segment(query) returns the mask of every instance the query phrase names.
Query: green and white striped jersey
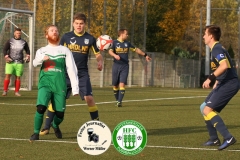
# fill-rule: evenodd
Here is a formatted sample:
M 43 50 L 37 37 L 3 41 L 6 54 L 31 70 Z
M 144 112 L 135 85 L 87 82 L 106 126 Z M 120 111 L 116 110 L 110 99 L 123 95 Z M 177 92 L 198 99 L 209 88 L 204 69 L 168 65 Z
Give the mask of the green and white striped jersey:
M 41 48 L 37 50 L 35 58 L 33 61 L 33 66 L 35 67 L 39 65 L 41 65 L 41 69 L 40 70 L 38 88 L 44 87 L 48 87 L 50 89 L 54 92 L 66 92 L 66 70 L 67 72 L 71 82 L 72 91 L 73 95 L 78 94 L 79 94 L 79 92 L 77 70 L 71 51 L 66 47 L 60 45 L 58 46 L 52 46 L 48 45 L 46 46 Z M 44 61 L 43 59 L 45 55 L 49 56 L 49 60 Z

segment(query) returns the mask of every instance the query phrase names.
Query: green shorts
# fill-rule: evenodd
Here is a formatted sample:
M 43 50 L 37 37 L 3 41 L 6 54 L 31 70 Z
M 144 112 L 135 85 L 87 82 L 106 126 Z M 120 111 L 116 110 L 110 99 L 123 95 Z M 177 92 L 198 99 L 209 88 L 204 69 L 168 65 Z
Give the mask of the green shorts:
M 23 75 L 23 71 L 24 65 L 21 63 L 6 63 L 5 70 L 5 74 L 10 74 L 15 75 L 19 77 Z
M 50 101 L 52 102 L 52 107 L 54 111 L 64 112 L 65 110 L 66 105 L 66 101 L 65 96 L 66 98 L 66 92 L 54 93 L 47 87 L 41 87 L 43 88 L 39 88 L 38 93 L 37 101 L 37 105 L 43 105 L 47 107 Z

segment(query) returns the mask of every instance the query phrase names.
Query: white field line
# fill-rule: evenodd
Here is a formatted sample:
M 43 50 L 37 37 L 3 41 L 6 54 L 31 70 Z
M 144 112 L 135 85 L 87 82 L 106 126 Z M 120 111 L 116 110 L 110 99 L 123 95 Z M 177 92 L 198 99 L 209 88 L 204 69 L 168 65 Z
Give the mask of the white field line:
M 198 98 L 202 98 L 207 96 L 191 96 L 189 97 L 179 97 L 163 98 L 148 99 L 136 100 L 126 100 L 122 101 L 125 103 L 126 102 L 139 102 L 150 101 L 167 100 L 182 99 L 187 99 Z M 28 106 L 37 105 L 35 104 L 21 104 L 5 103 L 0 103 L 0 105 L 8 105 L 23 106 Z M 99 102 L 95 104 L 107 104 L 116 103 L 116 101 L 109 101 L 107 102 Z M 68 106 L 84 106 L 87 104 L 67 104 L 69 105 L 65 105 Z
M 208 151 L 218 151 L 217 149 L 205 148 L 200 148 L 186 147 L 182 147 L 166 146 L 158 146 L 148 145 L 145 147 L 150 148 L 156 148 L 171 149 L 177 149 L 192 150 Z M 63 141 L 47 140 L 40 140 L 32 142 L 33 143 L 45 142 L 52 143 L 62 143 L 77 144 L 77 142 L 69 141 Z M 11 138 L 0 138 L 0 140 L 18 141 L 29 141 L 29 139 L 25 139 Z M 225 151 L 236 152 L 240 152 L 240 150 L 231 150 L 225 149 Z M 111 145 L 113 145 L 112 143 Z

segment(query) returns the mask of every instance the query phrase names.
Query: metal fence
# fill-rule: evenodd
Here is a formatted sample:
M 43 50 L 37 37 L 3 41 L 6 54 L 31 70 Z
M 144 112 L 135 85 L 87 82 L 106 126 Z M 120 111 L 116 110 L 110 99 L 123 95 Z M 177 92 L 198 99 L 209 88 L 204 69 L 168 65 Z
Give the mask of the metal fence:
M 175 56 L 163 53 L 159 53 L 155 52 L 153 53 L 148 53 L 152 58 L 152 62 L 147 62 L 142 58 L 134 58 L 129 60 L 129 67 L 130 65 L 128 80 L 128 87 L 137 86 L 156 86 L 165 87 L 188 88 L 192 88 L 199 87 L 200 83 L 200 63 L 198 60 L 179 58 Z M 105 57 L 103 73 L 97 72 L 97 64 L 94 58 L 89 58 L 89 66 L 90 70 L 89 71 L 91 79 L 92 85 L 97 86 L 110 86 L 112 77 L 112 67 L 113 59 L 109 57 Z
M 66 32 L 72 30 L 71 18 L 73 13 L 78 12 L 82 12 L 86 14 L 88 18 L 87 25 L 87 31 L 96 37 L 102 34 L 110 34 L 113 39 L 117 38 L 117 31 L 120 26 L 128 29 L 130 33 L 129 38 L 132 44 L 144 50 L 146 49 L 146 32 L 147 28 L 146 21 L 147 16 L 146 12 L 147 0 L 82 0 L 74 1 L 54 0 L 50 1 L 46 0 L 36 0 L 37 8 L 34 9 L 33 0 L 0 0 L 0 7 L 11 8 L 26 10 L 36 11 L 34 51 L 41 47 L 46 45 L 46 41 L 43 35 L 43 29 L 48 24 L 54 23 L 59 26 L 61 35 Z M 206 24 L 206 1 L 193 0 L 190 8 L 188 25 L 185 29 L 182 37 L 176 45 L 192 53 L 195 52 L 197 56 L 193 59 L 187 59 L 163 53 L 157 52 L 150 53 L 152 57 L 152 62 L 147 63 L 135 53 L 130 53 L 130 59 L 129 63 L 130 67 L 128 81 L 128 86 L 143 86 L 180 87 L 199 87 L 204 76 L 204 66 L 205 46 L 202 41 L 203 29 Z M 232 0 L 211 0 L 212 7 L 211 22 L 220 26 L 223 32 L 221 42 L 227 49 L 232 48 L 237 70 L 239 73 L 240 31 L 240 11 Z M 97 71 L 96 62 L 92 53 L 89 57 L 89 71 L 91 78 L 92 86 L 110 86 L 112 77 L 111 73 L 112 59 L 107 53 L 103 52 L 104 60 L 104 70 L 101 72 Z M 0 84 L 3 84 L 4 70 L 5 63 L 1 55 L 0 62 L 1 73 Z M 37 86 L 39 67 L 33 70 L 33 86 Z M 13 34 L 10 28 L 3 30 L 10 38 Z M 23 76 L 28 77 L 28 71 L 27 67 Z M 0 50 L 2 50 L 3 44 L 1 41 Z M 111 16 L 106 16 L 106 13 L 111 13 Z M 166 48 L 170 51 L 174 48 Z M 0 12 L 0 15 L 5 13 Z

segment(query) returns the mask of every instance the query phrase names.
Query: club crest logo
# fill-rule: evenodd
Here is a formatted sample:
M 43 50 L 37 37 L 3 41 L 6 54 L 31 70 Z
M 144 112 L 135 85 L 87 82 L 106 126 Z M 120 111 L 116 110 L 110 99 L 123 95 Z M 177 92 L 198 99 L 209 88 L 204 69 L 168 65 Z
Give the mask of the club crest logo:
M 84 39 L 84 43 L 86 44 L 89 44 L 89 39 Z
M 147 143 L 147 133 L 144 127 L 139 122 L 131 120 L 127 120 L 118 124 L 114 129 L 112 139 L 114 147 L 122 154 L 132 156 L 130 155 L 135 155 L 141 152 L 145 147 Z
M 98 155 L 103 153 L 108 149 L 111 144 L 111 132 L 107 125 L 100 121 L 89 121 L 85 123 L 80 127 L 80 128 L 77 135 L 77 141 L 80 148 L 86 153 L 90 155 Z

